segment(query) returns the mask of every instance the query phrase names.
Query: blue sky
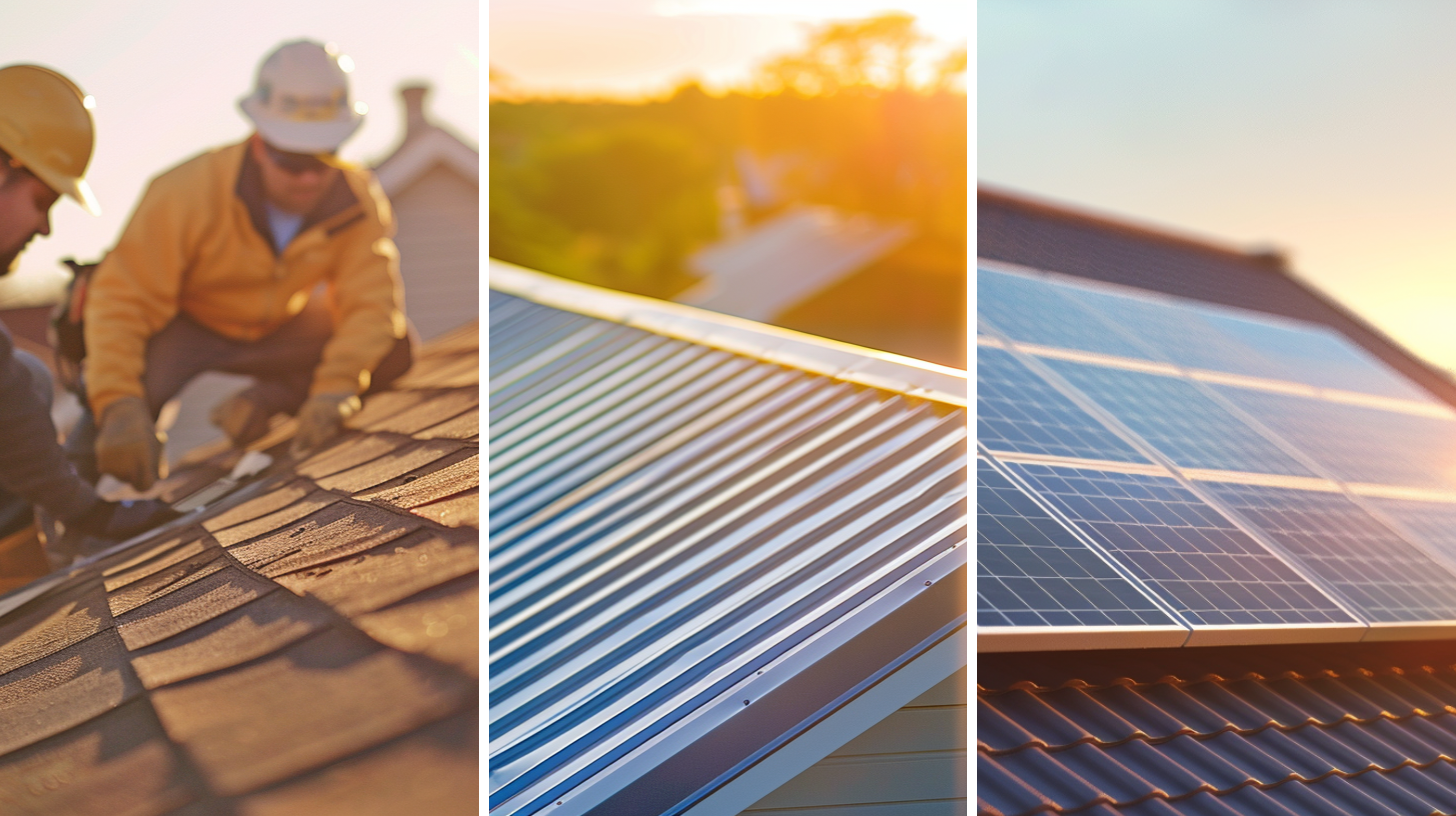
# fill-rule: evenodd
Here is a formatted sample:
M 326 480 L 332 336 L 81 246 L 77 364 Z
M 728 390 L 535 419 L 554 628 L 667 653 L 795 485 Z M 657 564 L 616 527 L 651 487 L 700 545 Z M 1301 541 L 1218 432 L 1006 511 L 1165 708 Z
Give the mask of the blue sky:
M 399 138 L 402 116 L 395 90 L 403 80 L 424 79 L 435 87 L 429 104 L 433 114 L 470 140 L 479 141 L 481 80 L 480 6 L 477 0 L 421 0 L 405 4 L 384 0 L 254 0 L 242 4 L 215 0 L 48 0 L 37 3 L 7 3 L 0 13 L 0 49 L 4 64 L 35 62 L 63 71 L 96 99 L 97 146 L 88 175 L 102 205 L 103 217 L 93 218 L 65 199 L 53 209 L 53 236 L 31 243 L 10 286 L 49 286 L 62 277 L 56 260 L 69 256 L 95 261 L 113 244 L 148 179 L 194 154 L 245 137 L 251 128 L 236 107 L 237 100 L 249 91 L 260 60 L 280 42 L 301 37 L 335 42 L 355 61 L 354 96 L 371 106 L 366 123 L 341 152 L 347 158 L 364 161 L 385 157 Z

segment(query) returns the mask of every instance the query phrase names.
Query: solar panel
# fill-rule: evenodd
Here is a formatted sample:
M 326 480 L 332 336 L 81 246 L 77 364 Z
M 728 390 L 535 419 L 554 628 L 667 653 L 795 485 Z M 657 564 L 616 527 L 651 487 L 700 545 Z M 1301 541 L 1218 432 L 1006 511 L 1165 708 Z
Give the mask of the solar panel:
M 1208 484 L 1210 491 L 1253 523 L 1319 577 L 1332 584 L 1371 622 L 1395 622 L 1456 620 L 1456 576 L 1390 530 L 1341 493 L 1323 492 L 1238 484 Z
M 1081 350 L 1140 359 L 1156 359 L 1151 350 L 1120 334 L 1067 295 L 1077 295 L 1079 290 L 1047 281 L 982 269 L 977 269 L 977 313 L 995 328 L 1014 340 L 1055 347 Z
M 977 613 L 979 626 L 1105 626 L 1174 625 L 1174 621 L 1137 587 L 985 460 L 977 459 Z
M 1289 379 L 1312 385 L 1431 403 L 1433 399 L 1429 394 L 1341 336 L 1326 327 L 1311 324 L 1289 325 L 1271 320 L 1262 320 L 1229 311 L 1204 308 L 1202 312 L 1212 324 L 1278 363 L 1290 372 Z
M 1044 360 L 1047 365 L 1181 467 L 1309 476 L 1313 473 L 1214 400 L 1192 382 L 1178 378 L 1059 360 Z
M 1445 556 L 1451 564 L 1456 564 L 1456 504 L 1443 502 L 1380 498 L 1366 498 L 1376 509 L 1390 518 L 1406 532 L 1416 537 L 1429 548 Z
M 1307 397 L 1226 386 L 1214 386 L 1217 391 L 1342 480 L 1350 482 L 1442 489 L 1456 488 L 1456 420 L 1410 414 Z
M 1300 576 L 1289 565 L 1171 477 L 1035 464 L 1007 463 L 1011 469 L 1151 589 L 1191 624 L 1198 625 L 1343 623 L 1353 621 L 1337 604 Z
M 1155 349 L 1159 357 L 1185 367 L 1225 372 L 1272 379 L 1291 379 L 1291 373 L 1286 367 L 1268 358 L 1233 336 L 1219 329 L 1198 310 L 1187 303 L 1147 299 L 1133 295 L 1092 290 L 1088 289 L 1077 293 L 1078 301 L 1100 312 L 1106 318 Z
M 1127 462 L 1148 462 L 1147 458 L 1005 350 L 983 347 L 977 350 L 977 439 L 991 450 Z

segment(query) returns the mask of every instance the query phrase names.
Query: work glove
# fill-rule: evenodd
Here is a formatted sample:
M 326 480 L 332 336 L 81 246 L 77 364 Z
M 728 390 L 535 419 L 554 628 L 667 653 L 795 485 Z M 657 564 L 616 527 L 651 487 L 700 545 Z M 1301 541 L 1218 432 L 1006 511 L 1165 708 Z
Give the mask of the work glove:
M 67 531 L 110 540 L 123 541 L 181 516 L 163 501 L 146 500 L 111 501 L 98 500 L 84 513 L 66 523 Z
M 95 445 L 98 471 L 117 477 L 141 491 L 149 489 L 162 474 L 163 462 L 161 454 L 166 435 L 157 431 L 145 401 L 139 397 L 131 396 L 121 398 L 109 405 L 103 413 Z
M 250 389 L 244 389 L 217 404 L 210 413 L 210 421 L 227 435 L 232 445 L 237 448 L 242 448 L 265 435 L 269 429 L 269 421 L 274 412 L 260 404 L 255 398 Z
M 291 453 L 297 458 L 317 448 L 337 435 L 342 429 L 344 422 L 361 408 L 360 398 L 352 393 L 336 393 L 315 394 L 305 402 L 297 414 L 298 426 L 291 447 Z

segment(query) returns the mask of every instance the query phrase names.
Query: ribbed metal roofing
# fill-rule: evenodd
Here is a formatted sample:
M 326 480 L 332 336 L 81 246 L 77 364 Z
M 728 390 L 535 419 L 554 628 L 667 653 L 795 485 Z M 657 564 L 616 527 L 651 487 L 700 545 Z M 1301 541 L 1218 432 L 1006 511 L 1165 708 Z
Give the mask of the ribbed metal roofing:
M 737 352 L 602 318 L 611 308 L 591 303 L 576 312 L 494 290 L 490 300 L 490 808 L 498 814 L 679 812 L 902 662 L 964 626 L 967 437 L 965 405 L 866 386 L 848 368 L 840 379 L 745 353 L 744 325 L 724 324 Z M 932 609 L 876 649 L 856 646 L 859 664 L 759 711 L 825 650 L 920 597 Z M 923 395 L 955 381 L 954 372 L 868 354 L 864 361 Z M 582 306 L 585 288 L 562 284 L 555 298 Z M 671 306 L 672 326 L 692 322 L 692 310 Z M 515 292 L 536 291 L 542 281 L 515 277 Z M 825 344 L 834 360 L 850 359 L 849 347 Z

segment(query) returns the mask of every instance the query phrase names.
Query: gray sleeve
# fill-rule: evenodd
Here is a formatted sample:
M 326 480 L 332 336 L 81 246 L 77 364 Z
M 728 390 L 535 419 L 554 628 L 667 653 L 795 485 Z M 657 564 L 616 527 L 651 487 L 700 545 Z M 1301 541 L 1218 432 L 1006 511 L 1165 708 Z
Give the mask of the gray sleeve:
M 97 499 L 93 488 L 81 479 L 63 453 L 46 403 L 37 392 L 38 383 L 30 370 L 16 355 L 13 341 L 8 332 L 0 325 L 0 488 L 42 507 L 58 518 L 67 519 L 86 511 Z

